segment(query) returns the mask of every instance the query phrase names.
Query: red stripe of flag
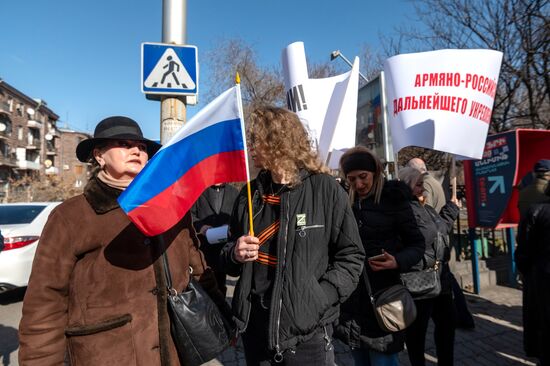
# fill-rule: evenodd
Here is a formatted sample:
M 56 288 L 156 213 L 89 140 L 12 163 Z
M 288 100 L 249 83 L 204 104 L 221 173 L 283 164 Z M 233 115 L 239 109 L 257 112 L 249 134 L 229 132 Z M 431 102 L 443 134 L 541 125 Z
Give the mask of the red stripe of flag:
M 144 204 L 130 211 L 128 215 L 135 224 L 148 236 L 158 235 L 168 230 L 181 220 L 185 214 L 206 188 L 214 184 L 222 182 L 247 181 L 244 151 L 239 151 L 226 152 L 210 156 L 191 168 L 173 184 Z M 241 169 L 217 169 L 225 166 L 243 167 Z

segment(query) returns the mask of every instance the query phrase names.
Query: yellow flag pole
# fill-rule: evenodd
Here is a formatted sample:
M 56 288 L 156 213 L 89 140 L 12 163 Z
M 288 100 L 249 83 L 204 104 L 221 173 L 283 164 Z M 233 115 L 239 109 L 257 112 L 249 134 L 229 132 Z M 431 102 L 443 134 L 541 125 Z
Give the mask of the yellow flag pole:
M 247 181 L 247 189 L 248 197 L 249 215 L 250 235 L 253 236 L 254 236 L 253 218 L 252 209 L 252 205 L 251 190 L 250 181 Z
M 252 205 L 252 198 L 251 191 L 250 178 L 248 173 L 247 185 L 247 189 L 248 207 L 249 218 L 250 236 L 254 236 L 253 218 Z M 236 84 L 240 84 L 240 76 L 238 72 L 237 71 L 235 78 L 235 80 Z M 247 165 L 246 163 L 247 173 L 249 168 L 248 165 L 248 159 L 246 156 Z M 247 148 L 245 152 L 246 154 L 248 153 Z M 245 142 L 245 148 L 246 146 L 246 140 Z M 241 109 L 242 111 L 242 106 Z

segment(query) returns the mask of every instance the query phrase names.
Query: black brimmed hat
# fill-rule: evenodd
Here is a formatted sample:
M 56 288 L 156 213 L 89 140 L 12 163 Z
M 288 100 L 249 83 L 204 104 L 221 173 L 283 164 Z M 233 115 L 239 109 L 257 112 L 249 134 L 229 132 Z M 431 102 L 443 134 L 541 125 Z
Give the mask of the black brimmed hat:
M 114 116 L 104 119 L 96 126 L 93 137 L 82 141 L 77 145 L 76 152 L 77 158 L 82 162 L 87 162 L 90 158 L 91 153 L 98 143 L 99 143 L 111 140 L 124 140 L 143 141 L 147 146 L 147 151 L 150 158 L 160 149 L 161 145 L 151 140 L 144 138 L 141 130 L 137 122 L 127 117 L 119 116 Z

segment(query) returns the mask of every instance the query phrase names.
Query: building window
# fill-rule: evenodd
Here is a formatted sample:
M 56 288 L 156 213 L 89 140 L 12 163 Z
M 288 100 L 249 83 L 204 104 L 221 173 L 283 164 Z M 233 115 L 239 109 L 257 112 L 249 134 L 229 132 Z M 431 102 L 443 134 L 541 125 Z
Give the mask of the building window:
M 24 112 L 24 105 L 20 103 L 17 104 L 16 112 L 18 116 L 23 116 Z
M 24 132 L 23 127 L 19 126 L 18 129 L 18 140 L 22 141 L 23 140 Z

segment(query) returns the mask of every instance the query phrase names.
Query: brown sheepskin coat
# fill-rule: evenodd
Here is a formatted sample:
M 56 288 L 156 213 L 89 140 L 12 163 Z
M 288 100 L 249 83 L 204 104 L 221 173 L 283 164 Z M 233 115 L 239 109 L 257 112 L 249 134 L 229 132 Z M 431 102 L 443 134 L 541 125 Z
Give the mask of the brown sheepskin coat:
M 85 365 L 179 365 L 179 359 L 170 335 L 170 325 L 167 312 L 165 283 L 161 251 L 155 238 L 147 238 L 131 223 L 116 201 L 120 192 L 93 178 L 86 187 L 84 194 L 65 201 L 52 212 L 41 237 L 33 264 L 32 272 L 24 302 L 19 337 L 20 342 L 19 361 L 21 365 L 60 365 L 68 361 L 72 366 Z M 223 300 L 216 288 L 215 280 L 198 249 L 198 243 L 192 225 L 191 218 L 188 213 L 183 220 L 164 235 L 174 287 L 179 291 L 187 288 L 190 266 L 193 270 L 193 275 L 218 302 Z

